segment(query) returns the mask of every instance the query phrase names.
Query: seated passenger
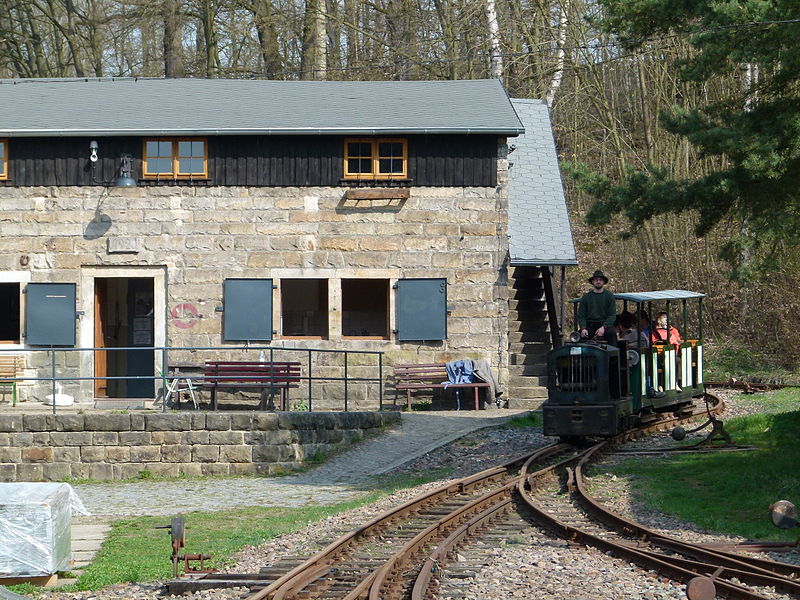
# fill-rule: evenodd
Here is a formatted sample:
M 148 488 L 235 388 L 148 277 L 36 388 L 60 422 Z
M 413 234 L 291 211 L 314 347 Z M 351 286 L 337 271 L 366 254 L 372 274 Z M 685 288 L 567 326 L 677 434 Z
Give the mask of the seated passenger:
M 662 312 L 658 314 L 655 325 L 650 334 L 650 339 L 652 343 L 669 343 L 673 344 L 678 352 L 682 341 L 678 330 L 672 326 L 669 327 L 669 332 L 667 332 L 667 313 Z
M 667 314 L 661 311 L 658 315 L 650 336 L 652 344 L 662 344 L 671 343 L 674 347 L 676 351 L 676 363 L 677 373 L 680 373 L 681 360 L 680 351 L 680 346 L 682 342 L 679 332 L 675 327 L 670 326 L 667 333 Z M 681 392 L 680 382 L 676 387 L 676 391 Z
M 618 318 L 619 324 L 619 340 L 627 342 L 627 348 L 645 348 L 649 346 L 648 338 L 640 328 L 634 328 L 635 316 L 631 313 L 626 311 L 620 314 Z

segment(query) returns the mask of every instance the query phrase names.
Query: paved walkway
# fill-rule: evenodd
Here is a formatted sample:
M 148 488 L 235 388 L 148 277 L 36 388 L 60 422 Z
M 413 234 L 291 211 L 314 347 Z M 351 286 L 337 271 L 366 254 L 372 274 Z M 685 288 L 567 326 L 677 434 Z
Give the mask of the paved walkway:
M 249 506 L 270 506 L 293 507 L 328 504 L 354 499 L 366 493 L 361 485 L 370 478 L 383 473 L 476 430 L 501 424 L 513 417 L 528 412 L 524 410 L 491 409 L 483 411 L 462 411 L 403 413 L 400 425 L 375 438 L 364 441 L 307 472 L 283 477 L 253 477 L 119 483 L 81 484 L 73 487 L 92 516 L 73 518 L 73 546 L 77 569 L 88 563 L 102 542 L 110 520 L 123 516 L 162 515 L 169 517 L 192 511 L 210 511 Z

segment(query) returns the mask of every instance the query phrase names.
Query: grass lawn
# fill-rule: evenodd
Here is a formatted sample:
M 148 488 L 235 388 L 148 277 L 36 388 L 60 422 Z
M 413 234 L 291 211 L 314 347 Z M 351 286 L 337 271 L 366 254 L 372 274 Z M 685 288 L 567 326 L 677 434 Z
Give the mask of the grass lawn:
M 768 513 L 770 504 L 783 498 L 800 505 L 800 474 L 797 469 L 800 458 L 800 412 L 796 411 L 800 397 L 800 390 L 788 388 L 752 398 L 769 409 L 767 413 L 725 420 L 725 426 L 736 444 L 757 446 L 756 451 L 652 458 L 640 457 L 624 461 L 605 470 L 618 476 L 630 478 L 635 499 L 663 512 L 671 514 L 709 530 L 761 540 L 795 540 L 799 530 L 779 530 L 772 525 Z
M 230 562 L 233 554 L 247 545 L 257 545 L 282 534 L 291 532 L 331 515 L 374 502 L 397 490 L 422 484 L 435 477 L 402 476 L 383 480 L 380 490 L 371 491 L 358 500 L 332 505 L 297 508 L 253 507 L 217 512 L 196 512 L 184 514 L 186 531 L 186 547 L 180 552 L 210 554 L 213 560 L 205 562 L 207 567 L 215 568 Z M 94 560 L 80 576 L 75 584 L 63 587 L 59 591 L 95 590 L 118 583 L 163 580 L 172 578 L 171 539 L 168 530 L 155 528 L 169 524 L 170 516 L 129 518 L 114 521 L 111 530 Z M 43 590 L 27 584 L 8 587 L 16 593 L 35 596 Z

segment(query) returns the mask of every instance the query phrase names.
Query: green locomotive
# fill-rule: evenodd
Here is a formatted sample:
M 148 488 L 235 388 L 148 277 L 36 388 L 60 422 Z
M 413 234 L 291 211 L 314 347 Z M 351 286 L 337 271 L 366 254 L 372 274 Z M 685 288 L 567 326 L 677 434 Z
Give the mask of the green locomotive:
M 615 299 L 622 304 L 624 314 L 633 314 L 636 332 L 634 342 L 621 341 L 615 346 L 602 341 L 581 339 L 576 331 L 567 343 L 549 353 L 548 360 L 548 398 L 543 404 L 543 434 L 565 438 L 609 437 L 658 417 L 659 413 L 679 413 L 692 404 L 694 398 L 703 396 L 703 337 L 702 322 L 704 294 L 682 290 L 663 290 L 648 292 L 615 294 Z M 664 327 L 651 319 L 654 310 L 662 311 L 659 316 Z M 673 337 L 673 331 L 677 334 L 676 324 L 680 324 L 683 338 Z M 573 300 L 576 316 L 577 323 L 577 300 Z

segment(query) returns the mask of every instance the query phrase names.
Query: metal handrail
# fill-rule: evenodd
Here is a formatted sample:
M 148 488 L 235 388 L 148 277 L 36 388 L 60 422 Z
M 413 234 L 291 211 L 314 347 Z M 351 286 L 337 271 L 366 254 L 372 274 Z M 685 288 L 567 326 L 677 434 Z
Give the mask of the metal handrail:
M 170 373 L 169 352 L 188 351 L 194 353 L 199 351 L 234 352 L 258 352 L 269 351 L 269 360 L 255 360 L 246 362 L 275 362 L 275 353 L 302 353 L 307 356 L 308 373 L 297 377 L 297 381 L 306 381 L 308 393 L 308 412 L 312 411 L 313 382 L 327 381 L 331 382 L 344 381 L 344 410 L 348 411 L 349 383 L 375 383 L 378 387 L 379 410 L 383 410 L 383 351 L 294 348 L 267 346 L 126 346 L 122 347 L 44 347 L 38 348 L 0 347 L 0 353 L 29 354 L 36 354 L 44 352 L 50 355 L 50 375 L 45 377 L 24 377 L 2 378 L 8 382 L 42 381 L 51 382 L 53 398 L 53 413 L 56 414 L 56 382 L 135 380 L 162 380 L 162 391 L 168 388 L 167 382 L 177 379 L 212 380 L 225 378 L 214 376 L 200 376 L 196 377 Z M 162 367 L 159 374 L 147 375 L 65 376 L 57 374 L 56 352 L 98 352 L 100 351 L 112 352 L 123 351 L 144 351 L 153 352 L 155 366 L 155 353 L 160 351 Z M 344 354 L 344 377 L 314 375 L 314 358 L 324 354 Z M 349 375 L 348 368 L 350 355 L 375 355 L 377 359 L 377 377 L 353 377 Z M 162 412 L 166 411 L 166 402 L 162 402 Z M 243 380 L 260 378 L 243 376 Z M 203 364 L 197 364 L 198 368 L 203 368 Z

